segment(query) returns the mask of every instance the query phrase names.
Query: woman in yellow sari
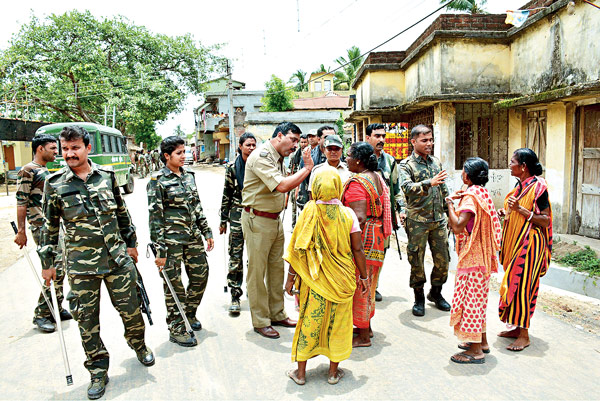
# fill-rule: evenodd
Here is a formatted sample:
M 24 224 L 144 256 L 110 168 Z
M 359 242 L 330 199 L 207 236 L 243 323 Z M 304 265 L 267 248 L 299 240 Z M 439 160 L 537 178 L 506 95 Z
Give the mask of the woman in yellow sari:
M 528 330 L 535 309 L 540 280 L 546 273 L 549 265 L 552 245 L 552 214 L 546 182 L 541 176 L 543 169 L 536 154 L 530 149 L 522 148 L 515 151 L 510 162 L 511 175 L 519 180 L 518 185 L 505 197 L 504 208 L 497 211 L 501 216 L 505 216 L 500 257 L 505 273 L 501 286 L 499 311 L 500 319 L 507 324 L 508 330 L 498 334 L 502 337 L 516 338 L 506 349 L 513 351 L 521 351 L 530 345 Z
M 332 168 L 324 168 L 315 176 L 311 190 L 314 198 L 307 203 L 297 222 L 284 258 L 290 265 L 285 290 L 292 296 L 294 284 L 299 290 L 300 311 L 292 346 L 292 361 L 298 362 L 298 369 L 288 371 L 287 375 L 298 385 L 304 385 L 307 360 L 318 355 L 323 355 L 331 359 L 327 383 L 336 384 L 345 373 L 338 367 L 340 361 L 347 359 L 351 355 L 353 330 L 352 319 L 352 299 L 357 286 L 354 269 L 358 268 L 360 272 L 359 288 L 366 293 L 366 263 L 362 247 L 361 234 L 357 218 L 352 210 L 342 205 L 339 199 L 342 191 L 342 184 L 338 172 Z

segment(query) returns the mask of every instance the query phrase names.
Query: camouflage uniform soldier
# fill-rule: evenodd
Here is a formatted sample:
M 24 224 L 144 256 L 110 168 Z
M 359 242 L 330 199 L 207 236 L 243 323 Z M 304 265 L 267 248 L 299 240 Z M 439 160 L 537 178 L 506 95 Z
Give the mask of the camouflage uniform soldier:
M 34 154 L 34 160 L 22 167 L 18 174 L 16 195 L 17 201 L 17 215 L 18 231 L 15 241 L 21 248 L 27 244 L 25 221 L 27 219 L 36 246 L 40 243 L 41 230 L 44 223 L 44 218 L 42 212 L 42 201 L 45 179 L 49 173 L 46 164 L 54 161 L 58 152 L 57 141 L 52 135 L 42 134 L 34 137 L 32 141 L 32 147 Z M 51 314 L 43 294 L 40 294 L 34 314 L 33 322 L 43 332 L 53 332 L 55 328 L 54 318 Z M 60 310 L 61 320 L 68 320 L 72 318 L 69 312 L 62 308 L 64 271 L 62 263 L 62 251 L 56 263 L 57 275 L 55 287 Z M 51 300 L 50 288 L 45 285 L 44 290 L 47 297 Z
M 156 171 L 160 170 L 160 156 L 158 150 L 154 150 L 152 153 L 153 168 L 155 172 Z
M 47 177 L 44 190 L 45 201 L 43 211 L 46 223 L 43 230 L 41 243 L 38 252 L 42 261 L 43 276 L 47 283 L 56 278 L 54 263 L 57 253 L 60 220 L 65 224 L 65 260 L 70 289 L 67 299 L 74 317 L 78 323 L 86 358 L 84 365 L 90 373 L 92 381 L 88 389 L 88 398 L 95 399 L 102 397 L 108 379 L 109 355 L 100 337 L 100 284 L 104 282 L 114 307 L 120 314 L 125 330 L 125 338 L 129 346 L 135 351 L 139 361 L 146 366 L 154 365 L 154 355 L 144 342 L 145 327 L 139 306 L 140 302 L 136 290 L 136 271 L 134 263 L 137 259 L 136 238 L 135 230 L 113 172 L 102 168 L 87 159 L 91 149 L 89 133 L 81 127 L 74 125 L 63 128 L 60 134 L 62 153 L 68 166 Z
M 203 213 L 193 172 L 183 167 L 185 162 L 185 148 L 183 139 L 173 136 L 164 139 L 161 144 L 161 155 L 166 166 L 152 175 L 147 187 L 150 233 L 151 239 L 157 251 L 156 266 L 164 269 L 183 307 L 193 330 L 201 330 L 202 326 L 195 316 L 202 299 L 206 287 L 209 268 L 202 238 L 206 238 L 208 251 L 213 250 L 212 232 Z M 164 290 L 170 341 L 188 347 L 197 346 L 197 341 L 186 332 L 183 318 L 165 281 Z M 189 281 L 187 289 L 183 288 L 181 266 L 183 261 Z
M 148 151 L 145 155 L 147 169 L 147 173 L 150 174 L 153 170 L 153 165 L 152 156 L 150 151 Z
M 425 312 L 424 307 L 425 300 L 423 287 L 426 282 L 424 267 L 424 253 L 428 242 L 434 259 L 434 266 L 431 276 L 431 290 L 427 297 L 429 301 L 434 302 L 437 308 L 444 311 L 450 311 L 450 306 L 441 295 L 442 285 L 447 281 L 449 258 L 447 223 L 447 206 L 444 200 L 449 194 L 448 188 L 444 181 L 447 177 L 446 171 L 442 169 L 440 161 L 431 154 L 433 146 L 433 136 L 431 130 L 423 125 L 416 125 L 411 132 L 411 142 L 414 148 L 414 153 L 400 163 L 401 177 L 401 185 L 407 200 L 407 211 L 406 230 L 409 242 L 407 250 L 409 262 L 411 266 L 410 287 L 414 289 L 415 297 L 415 303 L 412 311 L 415 316 L 423 316 Z
M 239 315 L 241 310 L 240 303 L 240 298 L 243 293 L 241 288 L 243 280 L 243 260 L 244 238 L 241 225 L 241 216 L 242 210 L 241 206 L 243 185 L 245 173 L 245 165 L 248 157 L 256 147 L 256 139 L 252 133 L 245 133 L 240 136 L 238 152 L 240 153 L 233 162 L 227 165 L 225 176 L 225 182 L 220 212 L 221 223 L 219 229 L 220 234 L 225 234 L 227 230 L 227 223 L 229 222 L 231 229 L 229 237 L 229 266 L 227 280 L 232 299 L 231 304 L 228 310 L 231 315 Z
M 145 178 L 145 177 L 148 173 L 148 169 L 147 160 L 145 156 L 145 151 L 142 149 L 140 152 L 139 157 L 138 155 L 139 168 L 138 172 L 141 178 Z

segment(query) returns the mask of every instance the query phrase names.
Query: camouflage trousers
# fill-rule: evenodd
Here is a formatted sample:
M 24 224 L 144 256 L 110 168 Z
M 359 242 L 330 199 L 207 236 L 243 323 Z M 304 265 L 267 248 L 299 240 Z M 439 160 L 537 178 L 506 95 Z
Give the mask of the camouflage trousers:
M 169 245 L 167 256 L 167 261 L 163 271 L 167 274 L 175 292 L 184 309 L 186 316 L 189 318 L 195 317 L 198 308 L 200 304 L 207 285 L 209 267 L 202 242 L 198 239 L 198 243 L 182 245 Z M 183 318 L 180 314 L 175 301 L 161 273 L 163 280 L 163 284 L 167 314 L 166 321 L 170 331 L 173 333 L 180 333 L 185 332 L 185 327 Z M 188 278 L 188 284 L 187 289 L 184 289 L 182 278 L 181 265 L 183 262 Z
M 449 261 L 448 232 L 446 228 L 447 224 L 446 220 L 429 223 L 420 223 L 407 218 L 406 223 L 406 230 L 408 238 L 408 245 L 407 250 L 408 260 L 411 266 L 410 283 L 410 288 L 422 288 L 426 282 L 424 264 L 424 260 L 426 245 L 429 244 L 432 255 L 434 266 L 431 275 L 431 282 L 432 286 L 441 286 L 447 281 Z
M 109 354 L 100 337 L 100 293 L 101 283 L 104 282 L 110 298 L 113 305 L 120 315 L 125 329 L 124 336 L 129 346 L 137 352 L 145 349 L 145 326 L 140 309 L 140 302 L 138 298 L 136 285 L 137 273 L 132 263 L 122 267 L 117 267 L 109 273 L 96 275 L 82 275 L 68 274 L 69 283 L 71 288 L 67 297 L 72 315 L 78 324 L 83 346 L 86 356 L 85 367 L 90 373 L 92 378 L 101 377 L 109 370 Z
M 229 265 L 227 279 L 228 286 L 232 297 L 240 297 L 243 293 L 242 289 L 243 277 L 243 261 L 244 239 L 241 223 L 241 207 L 232 207 L 230 211 L 230 228 L 228 252 L 229 254 Z
M 56 269 L 56 279 L 54 282 L 57 299 L 60 308 L 59 312 L 63 310 L 62 303 L 64 299 L 63 287 L 65 275 L 62 257 L 63 253 L 62 252 L 58 252 L 55 265 Z M 40 294 L 37 305 L 34 311 L 34 320 L 38 318 L 44 318 L 51 319 L 52 317 L 51 313 L 43 294 L 41 292 Z M 41 234 L 41 229 L 35 229 L 32 225 L 31 228 L 32 236 L 36 245 L 40 244 Z M 50 287 L 46 285 L 44 281 L 43 282 L 44 293 L 52 303 Z M 62 244 L 64 240 L 61 232 L 59 241 Z M 61 246 L 61 250 L 65 247 Z

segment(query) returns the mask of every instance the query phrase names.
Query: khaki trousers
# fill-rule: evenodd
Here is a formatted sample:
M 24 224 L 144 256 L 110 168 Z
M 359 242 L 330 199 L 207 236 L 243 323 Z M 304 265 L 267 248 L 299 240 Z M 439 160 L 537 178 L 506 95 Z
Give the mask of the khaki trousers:
M 284 234 L 281 221 L 255 215 L 244 210 L 242 214 L 242 227 L 247 249 L 248 257 L 247 290 L 253 326 L 258 329 L 270 326 L 272 321 L 279 321 L 287 318 L 284 308 L 283 288 L 284 282 L 284 263 L 283 259 L 284 243 Z

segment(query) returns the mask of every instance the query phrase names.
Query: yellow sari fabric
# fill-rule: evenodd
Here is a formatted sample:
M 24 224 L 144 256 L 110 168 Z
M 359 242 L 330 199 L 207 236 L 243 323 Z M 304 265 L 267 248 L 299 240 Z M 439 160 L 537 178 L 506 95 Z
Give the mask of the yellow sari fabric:
M 298 220 L 284 258 L 297 272 L 296 287 L 300 289 L 299 304 L 299 317 L 292 345 L 292 361 L 305 361 L 317 355 L 324 355 L 334 362 L 339 362 L 348 358 L 352 350 L 352 300 L 356 288 L 355 267 L 352 256 L 350 237 L 353 220 L 351 213 L 341 204 L 317 204 L 317 201 L 329 201 L 340 198 L 342 189 L 340 177 L 336 170 L 324 168 L 318 173 L 311 188 L 314 200 L 308 202 Z

